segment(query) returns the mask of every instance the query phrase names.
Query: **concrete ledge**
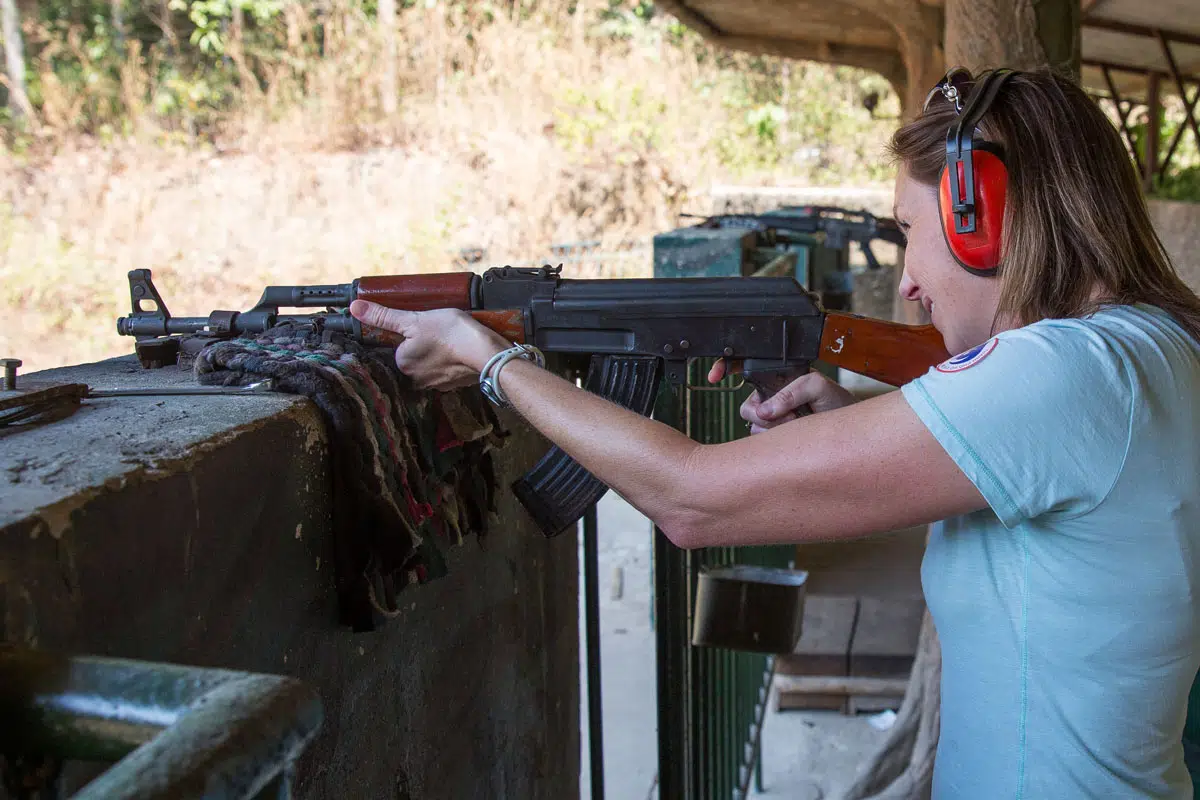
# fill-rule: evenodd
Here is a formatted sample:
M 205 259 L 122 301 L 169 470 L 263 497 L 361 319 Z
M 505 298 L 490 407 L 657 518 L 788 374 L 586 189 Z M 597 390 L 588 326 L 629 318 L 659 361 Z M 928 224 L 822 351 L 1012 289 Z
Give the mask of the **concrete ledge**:
M 304 433 L 304 448 L 324 450 L 324 426 L 316 408 L 304 398 L 277 393 L 251 397 L 127 397 L 87 400 L 77 412 L 66 420 L 46 425 L 0 429 L 0 468 L 3 472 L 5 502 L 0 510 L 0 530 L 33 515 L 47 532 L 55 536 L 69 526 L 72 512 L 96 494 L 186 470 L 202 455 L 256 429 L 286 420 Z M 83 382 L 94 388 L 156 388 L 197 385 L 189 372 L 176 368 L 143 370 L 133 356 L 19 376 L 19 387 L 51 383 Z
M 358 635 L 338 626 L 333 581 L 329 459 L 325 428 L 316 407 L 303 398 L 270 395 L 259 397 L 134 397 L 88 401 L 73 416 L 44 426 L 0 432 L 0 478 L 5 492 L 0 517 L 0 638 L 59 652 L 118 656 L 291 675 L 313 683 L 325 703 L 325 724 L 302 761 L 296 796 L 307 798 L 376 797 L 578 797 L 579 751 L 578 571 L 575 537 L 543 538 L 506 488 L 499 493 L 501 523 L 485 537 L 448 550 L 449 576 L 403 592 L 404 612 L 380 631 Z M 79 381 L 97 388 L 192 382 L 190 374 L 173 368 L 144 372 L 131 357 L 29 375 L 32 380 Z M 502 488 L 541 457 L 546 442 L 515 423 L 514 434 L 496 460 Z

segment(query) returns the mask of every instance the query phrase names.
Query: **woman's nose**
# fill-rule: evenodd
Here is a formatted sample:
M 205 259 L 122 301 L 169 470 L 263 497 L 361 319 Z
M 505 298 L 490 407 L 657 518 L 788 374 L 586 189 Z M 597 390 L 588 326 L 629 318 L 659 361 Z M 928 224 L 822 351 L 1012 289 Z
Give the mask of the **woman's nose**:
M 903 273 L 898 288 L 898 294 L 905 299 L 911 301 L 915 301 L 919 300 L 919 286 L 910 278 L 907 268 Z

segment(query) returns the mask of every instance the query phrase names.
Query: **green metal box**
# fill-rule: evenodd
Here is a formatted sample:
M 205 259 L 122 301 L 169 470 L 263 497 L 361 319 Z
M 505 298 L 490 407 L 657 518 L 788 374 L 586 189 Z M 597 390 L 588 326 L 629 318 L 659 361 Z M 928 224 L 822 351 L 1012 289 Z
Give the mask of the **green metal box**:
M 655 235 L 653 243 L 654 278 L 660 278 L 740 276 L 746 274 L 745 269 L 751 262 L 751 253 L 756 246 L 758 236 L 754 231 L 730 228 L 718 229 L 684 228 Z

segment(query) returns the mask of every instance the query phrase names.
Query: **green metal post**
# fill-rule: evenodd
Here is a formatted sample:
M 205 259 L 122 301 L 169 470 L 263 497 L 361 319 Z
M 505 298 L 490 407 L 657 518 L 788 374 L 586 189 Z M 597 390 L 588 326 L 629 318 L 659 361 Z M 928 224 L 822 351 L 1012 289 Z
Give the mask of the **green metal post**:
M 655 610 L 659 707 L 659 797 L 684 799 L 745 797 L 758 760 L 762 718 L 772 661 L 760 654 L 691 646 L 690 637 L 697 575 L 702 567 L 742 563 L 790 567 L 794 547 L 713 548 L 687 552 L 678 550 L 655 528 Z M 655 277 L 702 277 L 809 272 L 809 251 L 801 247 L 789 252 L 756 250 L 752 232 L 732 230 L 684 230 L 655 237 Z M 748 435 L 738 409 L 752 389 L 735 387 L 738 379 L 725 379 L 722 393 L 683 388 L 664 388 L 655 410 L 655 418 L 680 430 L 699 443 L 723 443 Z M 705 376 L 713 361 L 699 360 L 688 367 L 688 385 L 708 388 Z
M 688 767 L 692 762 L 692 743 L 688 709 L 688 691 L 690 684 L 690 667 L 687 656 L 689 610 L 687 605 L 690 592 L 686 590 L 688 578 L 687 553 L 675 547 L 656 525 L 653 530 L 654 541 L 656 668 L 658 702 L 659 796 L 663 798 L 686 798 L 693 797 Z M 666 424 L 678 427 L 682 416 L 682 395 L 676 387 L 663 386 L 656 403 L 654 417 Z

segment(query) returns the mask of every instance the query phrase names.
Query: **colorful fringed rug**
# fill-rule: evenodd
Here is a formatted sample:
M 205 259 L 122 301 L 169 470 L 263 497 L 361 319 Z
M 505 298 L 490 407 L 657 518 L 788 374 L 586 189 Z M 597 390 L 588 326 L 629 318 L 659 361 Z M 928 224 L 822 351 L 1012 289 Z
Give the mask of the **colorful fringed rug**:
M 462 543 L 465 536 L 483 534 L 495 506 L 496 478 L 491 454 L 507 435 L 481 392 L 474 388 L 446 393 L 418 389 L 395 367 L 392 347 L 367 347 L 342 334 L 313 331 L 312 326 L 284 323 L 260 335 L 215 342 L 197 354 L 193 367 L 199 383 L 210 385 L 244 385 L 270 377 L 279 391 L 308 396 L 320 409 L 328 425 L 332 449 L 334 524 L 338 556 L 337 577 L 342 621 L 357 631 L 371 630 L 398 612 L 397 596 L 405 586 L 445 576 L 444 548 Z

